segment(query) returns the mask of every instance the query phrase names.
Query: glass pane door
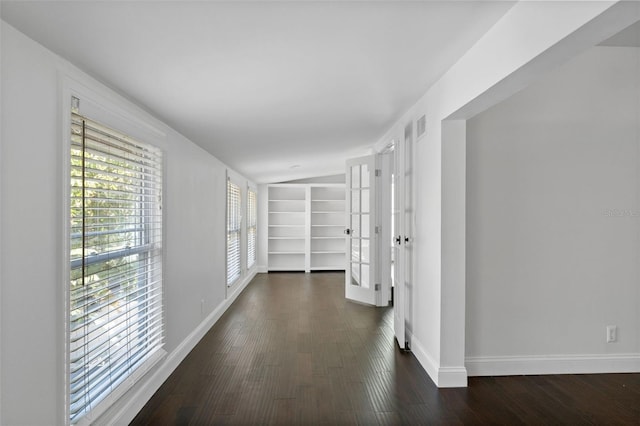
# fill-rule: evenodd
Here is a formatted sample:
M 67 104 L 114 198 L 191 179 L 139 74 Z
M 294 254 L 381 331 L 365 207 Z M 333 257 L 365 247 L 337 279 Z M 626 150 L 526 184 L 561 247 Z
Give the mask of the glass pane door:
M 395 151 L 394 184 L 394 282 L 394 331 L 396 339 L 400 348 L 407 349 L 407 340 L 406 327 L 407 318 L 411 318 L 411 302 L 412 260 L 411 229 L 413 209 L 412 204 L 412 156 L 413 128 L 411 122 L 405 127 L 404 139 L 396 142 Z
M 348 267 L 346 272 L 345 293 L 347 298 L 362 303 L 375 305 L 375 273 L 374 263 L 375 227 L 374 212 L 372 208 L 375 204 L 374 200 L 375 194 L 375 156 L 368 156 L 348 161 L 346 173 L 347 179 L 346 191 L 347 209 L 347 247 L 351 248 L 347 251 L 347 261 Z

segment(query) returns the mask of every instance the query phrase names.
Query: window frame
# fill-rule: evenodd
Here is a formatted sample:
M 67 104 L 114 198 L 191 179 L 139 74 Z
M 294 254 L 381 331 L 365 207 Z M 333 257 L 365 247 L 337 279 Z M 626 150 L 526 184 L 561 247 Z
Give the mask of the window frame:
M 225 222 L 225 279 L 226 287 L 230 288 L 242 278 L 243 272 L 243 267 L 242 257 L 243 249 L 242 236 L 243 232 L 242 187 L 227 174 L 227 180 L 225 194 L 226 219 Z M 231 210 L 230 199 L 231 194 L 230 189 L 231 186 L 237 188 L 237 207 Z M 233 239 L 237 241 L 238 246 L 236 255 L 230 251 L 230 242 L 233 233 Z M 229 265 L 232 257 L 237 257 L 237 261 L 236 265 Z M 237 270 L 237 274 L 232 276 L 230 274 L 231 266 L 236 266 L 233 269 Z M 236 213 L 234 219 L 232 216 L 234 212 Z M 232 228 L 235 224 L 237 227 Z
M 257 245 L 258 241 L 257 234 L 257 213 L 258 193 L 257 189 L 249 185 L 247 188 L 246 203 L 247 207 L 246 216 L 247 217 L 246 224 L 246 265 L 248 271 L 255 266 L 257 262 Z M 253 257 L 250 256 L 249 246 L 251 246 L 250 242 L 250 238 L 253 238 Z M 253 202 L 249 199 L 253 193 Z M 253 212 L 251 209 L 253 206 Z
M 71 145 L 70 140 L 72 103 L 71 98 L 75 97 L 81 100 L 81 113 L 107 126 L 141 141 L 149 141 L 165 155 L 167 151 L 167 136 L 161 123 L 119 95 L 97 82 L 81 75 L 59 73 L 58 77 L 59 87 L 59 125 L 60 149 L 59 154 L 60 210 L 62 222 L 59 232 L 61 244 L 60 257 L 60 281 L 59 302 L 61 318 L 57 326 L 59 338 L 58 348 L 62 364 L 58 372 L 59 382 L 63 387 L 59 393 L 60 417 L 57 423 L 71 425 L 70 414 L 70 289 L 69 280 L 71 268 L 69 215 L 71 206 L 70 172 L 71 168 L 70 153 Z M 74 424 L 81 425 L 88 424 L 100 418 L 108 409 L 116 404 L 127 406 L 128 401 L 118 401 L 152 368 L 168 354 L 162 345 L 147 360 L 89 412 Z M 163 218 L 160 234 L 163 241 L 166 234 L 166 220 Z M 166 321 L 164 311 L 165 301 L 161 298 L 162 309 L 161 322 L 163 328 Z M 163 249 L 160 256 L 162 264 L 166 264 L 166 250 Z M 161 192 L 166 195 L 166 179 L 162 178 Z M 160 291 L 164 290 L 164 268 L 159 286 Z M 163 175 L 166 168 L 166 155 L 160 165 Z

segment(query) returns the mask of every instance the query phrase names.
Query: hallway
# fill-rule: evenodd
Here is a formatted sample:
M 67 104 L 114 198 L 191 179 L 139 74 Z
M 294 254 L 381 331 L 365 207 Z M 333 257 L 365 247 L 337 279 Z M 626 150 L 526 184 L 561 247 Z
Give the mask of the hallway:
M 344 273 L 271 273 L 258 275 L 134 419 L 132 425 L 217 424 L 486 424 L 542 423 L 585 424 L 640 424 L 640 374 L 471 378 L 467 389 L 437 389 L 412 354 L 401 354 L 393 340 L 392 308 L 371 308 L 348 302 L 344 299 Z

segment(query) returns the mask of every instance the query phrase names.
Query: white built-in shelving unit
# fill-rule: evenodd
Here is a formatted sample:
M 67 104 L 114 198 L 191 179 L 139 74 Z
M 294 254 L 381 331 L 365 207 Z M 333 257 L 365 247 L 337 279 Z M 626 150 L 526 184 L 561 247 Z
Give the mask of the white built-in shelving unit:
M 268 260 L 269 270 L 274 271 L 282 270 L 305 271 L 307 262 L 306 257 L 308 242 L 307 233 L 308 223 L 306 187 L 298 185 L 270 185 L 268 189 L 268 201 L 269 205 L 268 220 Z
M 345 188 L 343 184 L 275 184 L 268 187 L 268 270 L 273 271 L 345 270 Z
M 310 233 L 310 270 L 334 270 L 345 269 L 345 236 L 344 231 L 345 227 L 345 190 L 344 185 L 331 186 L 310 186 L 310 206 L 311 210 Z

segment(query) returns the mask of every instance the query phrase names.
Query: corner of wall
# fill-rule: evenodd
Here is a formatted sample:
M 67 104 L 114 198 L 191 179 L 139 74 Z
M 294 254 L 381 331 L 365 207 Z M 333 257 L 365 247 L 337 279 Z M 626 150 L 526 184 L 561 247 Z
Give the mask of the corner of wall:
M 467 370 L 465 366 L 453 367 L 443 367 L 431 357 L 414 335 L 410 335 L 411 347 L 411 351 L 437 387 L 440 388 L 467 387 Z
M 438 371 L 438 380 L 436 384 L 440 388 L 454 388 L 467 387 L 468 383 L 467 380 L 467 371 L 465 367 L 440 367 Z

